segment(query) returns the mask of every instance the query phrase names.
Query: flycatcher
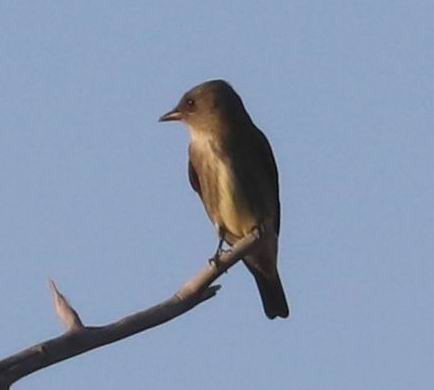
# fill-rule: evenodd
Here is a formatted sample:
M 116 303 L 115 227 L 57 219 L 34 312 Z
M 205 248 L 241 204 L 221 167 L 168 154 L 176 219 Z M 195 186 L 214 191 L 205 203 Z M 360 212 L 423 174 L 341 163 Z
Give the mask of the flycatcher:
M 201 199 L 209 217 L 216 227 L 220 240 L 219 250 L 224 240 L 230 246 L 256 228 L 266 232 L 252 253 L 242 259 L 255 278 L 267 317 L 272 319 L 278 316 L 285 318 L 289 316 L 289 309 L 277 269 L 278 238 L 280 226 L 280 209 L 278 175 L 276 163 L 269 142 L 263 133 L 255 126 L 246 110 L 240 97 L 228 83 L 222 80 L 212 80 L 196 86 L 185 94 L 175 108 L 161 117 L 159 121 L 183 121 L 187 126 L 191 135 L 188 170 L 190 183 Z

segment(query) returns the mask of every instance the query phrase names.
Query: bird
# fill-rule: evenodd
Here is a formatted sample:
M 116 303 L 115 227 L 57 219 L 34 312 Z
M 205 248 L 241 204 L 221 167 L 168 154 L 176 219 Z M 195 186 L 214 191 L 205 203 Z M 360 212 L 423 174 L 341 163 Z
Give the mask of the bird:
M 225 80 L 217 79 L 204 82 L 194 87 L 184 94 L 175 108 L 160 117 L 159 122 L 180 121 L 186 125 L 192 138 L 189 147 L 188 175 L 191 186 L 199 196 L 210 219 L 216 228 L 219 239 L 218 255 L 224 242 L 231 246 L 257 228 L 267 232 L 252 252 L 246 255 L 243 260 L 256 282 L 266 316 L 270 319 L 278 317 L 285 318 L 289 316 L 289 308 L 277 267 L 278 239 L 280 228 L 280 216 L 279 183 L 277 165 L 269 142 L 264 134 L 253 122 L 245 107 L 241 98 L 231 85 Z

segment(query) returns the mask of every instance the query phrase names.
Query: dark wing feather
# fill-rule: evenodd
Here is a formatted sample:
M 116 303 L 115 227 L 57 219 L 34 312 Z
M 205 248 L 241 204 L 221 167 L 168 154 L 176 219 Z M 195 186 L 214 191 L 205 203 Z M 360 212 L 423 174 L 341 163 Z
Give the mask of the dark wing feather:
M 275 226 L 277 234 L 279 234 L 280 228 L 280 212 L 279 189 L 279 183 L 277 165 L 269 142 L 264 134 L 258 128 L 255 133 L 256 137 L 254 137 L 255 141 L 255 157 L 262 159 L 262 163 L 266 172 L 267 172 L 270 181 L 270 185 L 272 186 L 274 195 L 275 219 Z
M 194 167 L 192 160 L 192 149 L 190 144 L 189 151 L 188 171 L 189 179 L 190 183 L 193 189 L 198 193 L 200 197 L 202 197 L 200 183 L 198 175 Z

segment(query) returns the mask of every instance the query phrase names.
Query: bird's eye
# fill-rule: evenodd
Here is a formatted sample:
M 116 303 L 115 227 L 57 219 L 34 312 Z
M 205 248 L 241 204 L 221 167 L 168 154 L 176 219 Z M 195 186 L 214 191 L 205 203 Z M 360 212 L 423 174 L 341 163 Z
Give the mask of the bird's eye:
M 192 99 L 188 99 L 187 102 L 186 102 L 189 107 L 193 107 L 195 103 L 196 102 Z

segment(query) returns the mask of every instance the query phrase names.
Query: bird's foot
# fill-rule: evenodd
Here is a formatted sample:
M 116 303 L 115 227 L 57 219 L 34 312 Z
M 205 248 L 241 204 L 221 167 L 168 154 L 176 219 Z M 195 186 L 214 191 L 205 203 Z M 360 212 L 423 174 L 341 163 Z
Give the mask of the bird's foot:
M 214 255 L 214 256 L 209 259 L 208 262 L 210 265 L 214 265 L 217 268 L 219 268 L 221 264 L 221 256 L 231 251 L 230 249 L 227 250 L 220 248 L 219 247 Z
M 220 258 L 221 256 L 224 252 L 223 246 L 224 242 L 224 232 L 221 232 L 219 229 L 219 233 L 220 237 L 216 251 L 213 257 L 208 260 L 209 264 L 212 265 L 214 264 L 217 267 L 215 268 L 219 268 Z

